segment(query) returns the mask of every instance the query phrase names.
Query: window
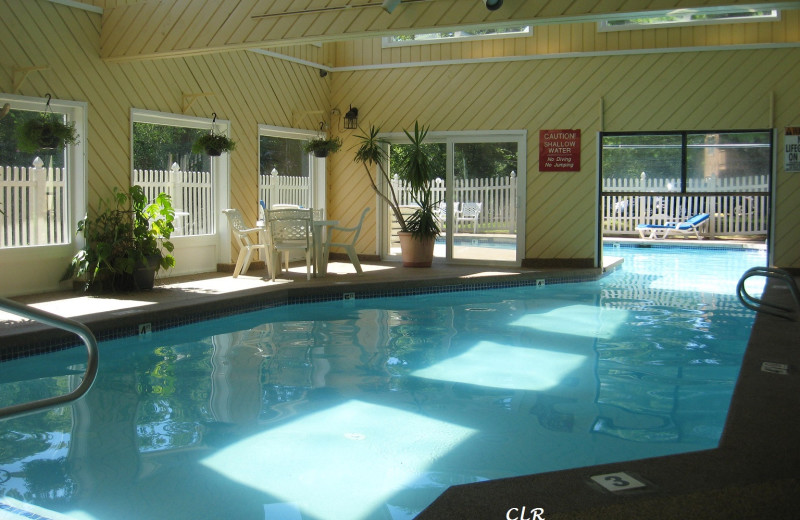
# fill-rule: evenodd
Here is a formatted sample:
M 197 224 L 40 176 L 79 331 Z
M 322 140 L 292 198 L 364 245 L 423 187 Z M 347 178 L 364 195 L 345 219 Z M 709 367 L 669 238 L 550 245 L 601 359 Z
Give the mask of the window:
M 176 211 L 174 236 L 189 236 L 210 235 L 216 233 L 215 190 L 215 180 L 227 163 L 224 156 L 214 159 L 204 154 L 191 154 L 192 145 L 197 138 L 211 130 L 212 120 L 135 110 L 132 115 L 132 184 L 142 186 L 149 199 L 153 199 L 163 191 L 171 196 Z M 227 133 L 227 123 L 216 123 L 214 131 L 218 133 Z
M 637 133 L 625 134 L 605 133 L 602 138 L 601 164 L 604 192 L 671 192 L 768 191 L 767 180 L 771 172 L 772 136 L 771 131 L 729 131 L 725 132 L 674 132 L 659 134 Z
M 437 202 L 436 212 L 441 233 L 434 250 L 434 257 L 451 262 L 496 264 L 518 263 L 524 250 L 524 234 L 518 231 L 519 224 L 524 221 L 525 205 L 519 189 L 525 185 L 526 133 L 519 131 L 472 131 L 468 132 L 429 132 L 425 142 L 436 178 L 432 187 L 433 200 Z M 394 174 L 408 144 L 408 138 L 403 134 L 389 134 L 389 173 L 403 213 L 413 212 L 416 204 L 401 180 Z M 397 256 L 400 252 L 397 234 L 399 227 L 393 215 L 383 206 L 381 247 L 383 257 Z
M 84 171 L 83 144 L 85 132 L 85 104 L 51 99 L 48 106 L 45 100 L 20 96 L 0 95 L 0 106 L 10 105 L 0 121 L 0 248 L 17 248 L 29 246 L 46 246 L 70 244 L 75 236 L 75 217 L 81 218 L 86 209 L 83 197 Z M 41 117 L 45 111 L 52 117 L 74 125 L 78 135 L 78 143 L 67 146 L 64 150 L 40 151 L 33 153 L 19 151 L 17 141 L 17 128 L 26 121 Z
M 435 33 L 413 34 L 398 35 L 383 38 L 383 47 L 389 47 L 426 44 L 441 43 L 498 38 L 503 38 L 529 36 L 533 33 L 529 25 L 519 27 L 497 28 L 463 30 Z
M 325 168 L 318 165 L 324 159 L 315 159 L 303 150 L 305 142 L 318 136 L 314 131 L 259 125 L 259 197 L 269 209 L 277 204 L 290 204 L 308 208 L 325 209 L 324 185 Z
M 738 10 L 728 8 L 724 10 L 702 9 L 687 9 L 677 10 L 658 16 L 644 16 L 638 17 L 606 20 L 598 23 L 598 31 L 633 30 L 647 28 L 668 27 L 692 25 L 702 25 L 724 23 L 733 23 L 767 21 L 776 21 L 780 19 L 778 10 L 762 10 L 746 9 Z
M 637 226 L 642 223 L 653 224 L 682 221 L 702 213 L 711 215 L 704 234 L 715 237 L 767 236 L 769 227 L 770 189 L 773 150 L 772 131 L 766 130 L 642 133 L 607 133 L 602 135 L 600 155 L 602 191 L 601 211 L 602 235 L 639 236 Z

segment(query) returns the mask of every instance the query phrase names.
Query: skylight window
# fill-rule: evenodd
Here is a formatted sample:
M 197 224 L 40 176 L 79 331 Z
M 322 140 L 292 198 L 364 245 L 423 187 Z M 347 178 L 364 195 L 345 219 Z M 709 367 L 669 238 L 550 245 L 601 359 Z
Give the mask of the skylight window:
M 484 39 L 528 36 L 533 33 L 530 26 L 524 26 L 520 27 L 514 27 L 481 29 L 463 30 L 435 33 L 412 34 L 398 35 L 383 38 L 383 47 L 444 43 L 458 41 L 479 40 Z
M 717 10 L 688 9 L 673 11 L 667 14 L 649 17 L 645 16 L 605 20 L 598 23 L 598 30 L 603 31 L 629 30 L 649 28 L 730 23 L 776 21 L 780 19 L 780 12 L 776 10 L 729 10 L 721 11 Z

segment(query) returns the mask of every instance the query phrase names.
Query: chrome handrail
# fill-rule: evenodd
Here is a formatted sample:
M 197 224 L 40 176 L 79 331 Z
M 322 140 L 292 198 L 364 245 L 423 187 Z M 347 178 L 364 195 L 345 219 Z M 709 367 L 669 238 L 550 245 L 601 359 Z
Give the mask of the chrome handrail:
M 737 285 L 737 295 L 744 306 L 756 312 L 762 312 L 783 318 L 796 320 L 797 311 L 800 310 L 800 293 L 793 277 L 789 273 L 782 269 L 769 267 L 754 267 L 744 272 Z M 749 294 L 746 290 L 745 285 L 745 281 L 752 276 L 762 276 L 779 280 L 786 282 L 793 297 L 795 304 L 795 308 L 764 302 L 761 298 L 757 298 Z
M 79 336 L 86 345 L 88 353 L 88 362 L 82 381 L 74 390 L 66 394 L 62 395 L 0 408 L 0 419 L 21 415 L 65 404 L 81 397 L 87 392 L 94 382 L 99 364 L 98 347 L 96 339 L 90 329 L 84 324 L 5 298 L 0 298 L 0 309 L 47 325 L 71 332 Z

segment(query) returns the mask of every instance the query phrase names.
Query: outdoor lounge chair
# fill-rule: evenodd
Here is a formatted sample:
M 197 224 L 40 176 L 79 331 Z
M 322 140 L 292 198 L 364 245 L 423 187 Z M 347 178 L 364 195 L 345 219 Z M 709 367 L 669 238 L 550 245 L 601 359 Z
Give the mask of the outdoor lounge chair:
M 710 216 L 708 213 L 702 213 L 694 216 L 683 222 L 667 222 L 663 224 L 639 224 L 637 227 L 641 238 L 654 239 L 666 239 L 671 233 L 690 234 L 694 234 L 696 239 L 702 239 L 699 233 L 700 227 L 706 224 Z
M 456 214 L 456 232 L 459 232 L 461 222 L 472 222 L 473 226 L 473 234 L 477 233 L 477 227 L 482 208 L 482 202 L 466 202 L 461 204 L 461 209 Z

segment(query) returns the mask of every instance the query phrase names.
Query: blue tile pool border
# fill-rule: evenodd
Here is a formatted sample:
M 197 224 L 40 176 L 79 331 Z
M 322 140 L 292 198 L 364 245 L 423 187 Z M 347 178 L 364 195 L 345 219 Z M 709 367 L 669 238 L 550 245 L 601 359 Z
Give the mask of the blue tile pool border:
M 606 274 L 594 270 L 585 274 L 572 272 L 562 275 L 551 273 L 539 273 L 534 276 L 510 280 L 475 281 L 463 278 L 457 283 L 438 283 L 434 280 L 419 280 L 420 285 L 412 286 L 392 287 L 389 283 L 385 288 L 377 289 L 371 284 L 360 287 L 356 285 L 319 287 L 314 289 L 293 289 L 287 292 L 265 292 L 255 296 L 233 298 L 192 306 L 205 308 L 190 313 L 172 312 L 173 317 L 161 319 L 154 317 L 158 311 L 127 316 L 129 323 L 114 327 L 104 327 L 104 322 L 118 322 L 126 316 L 111 316 L 106 320 L 88 324 L 99 342 L 114 340 L 139 335 L 138 323 L 150 323 L 152 332 L 160 331 L 242 313 L 258 311 L 281 306 L 319 302 L 342 301 L 345 293 L 354 293 L 359 300 L 365 299 L 406 296 L 463 291 L 475 291 L 515 287 L 535 286 L 538 279 L 545 279 L 548 285 L 594 281 Z M 84 346 L 82 342 L 72 337 L 60 337 L 51 340 L 31 341 L 22 346 L 0 349 L 0 361 L 4 361 Z M 305 291 L 309 294 L 297 294 Z

